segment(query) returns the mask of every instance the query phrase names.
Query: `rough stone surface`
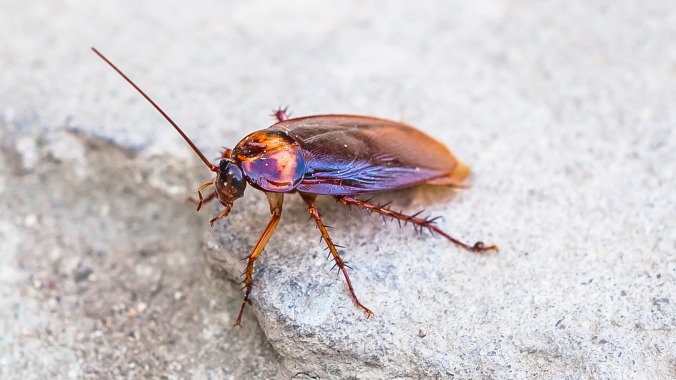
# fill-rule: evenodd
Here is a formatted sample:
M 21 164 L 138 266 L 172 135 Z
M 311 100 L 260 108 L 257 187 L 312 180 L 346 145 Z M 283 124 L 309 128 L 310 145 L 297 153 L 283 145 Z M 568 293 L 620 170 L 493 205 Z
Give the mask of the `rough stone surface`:
M 0 99 L 0 378 L 164 377 L 169 378 L 676 378 L 676 192 L 676 139 L 676 10 L 670 1 L 542 2 L 501 1 L 400 3 L 344 1 L 161 3 L 116 2 L 108 4 L 38 1 L 28 7 L 20 2 L 4 2 L 0 17 Z M 232 328 L 242 296 L 235 281 L 245 264 L 238 259 L 246 255 L 269 219 L 265 196 L 250 189 L 229 218 L 211 230 L 206 223 L 215 207 L 196 216 L 186 198 L 210 174 L 154 110 L 87 49 L 94 44 L 152 95 L 211 158 L 224 146 L 232 146 L 247 133 L 271 125 L 270 109 L 288 103 L 295 115 L 346 112 L 405 120 L 448 144 L 474 171 L 471 190 L 455 192 L 432 187 L 379 195 L 378 201 L 394 201 L 396 208 L 444 216 L 440 226 L 462 239 L 500 244 L 500 254 L 483 256 L 466 253 L 437 237 L 423 236 L 324 199 L 317 203 L 352 269 L 351 276 L 359 299 L 376 313 L 370 320 L 352 304 L 343 279 L 334 273 L 299 197 L 287 196 L 281 224 L 258 263 L 252 300 L 241 329 Z

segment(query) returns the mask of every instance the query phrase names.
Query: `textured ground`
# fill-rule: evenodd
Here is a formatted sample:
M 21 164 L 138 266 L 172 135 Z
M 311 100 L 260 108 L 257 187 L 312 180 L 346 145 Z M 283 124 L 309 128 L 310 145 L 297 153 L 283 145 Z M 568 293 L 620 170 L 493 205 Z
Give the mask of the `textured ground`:
M 5 0 L 0 8 L 0 186 L 0 378 L 96 378 L 100 377 L 233 378 L 676 378 L 676 192 L 676 10 L 670 1 L 545 2 L 503 1 L 405 3 L 292 1 L 140 3 L 34 2 L 31 7 Z M 210 174 L 159 115 L 89 50 L 96 45 L 150 93 L 211 158 L 252 131 L 270 126 L 272 107 L 289 104 L 294 114 L 357 113 L 408 121 L 447 144 L 473 169 L 472 190 L 456 192 L 431 187 L 380 195 L 402 209 L 445 216 L 440 225 L 460 238 L 500 244 L 499 255 L 473 256 L 436 237 L 418 236 L 410 229 L 371 220 L 366 214 L 347 210 L 329 199 L 317 203 L 350 265 L 355 291 L 375 314 L 370 320 L 354 307 L 342 279 L 334 273 L 299 197 L 287 196 L 283 221 L 258 264 L 253 295 L 242 329 L 232 328 L 243 296 L 234 280 L 245 264 L 238 259 L 246 254 L 269 219 L 265 196 L 250 189 L 227 220 L 210 229 L 207 222 L 216 207 L 196 215 L 187 198 Z

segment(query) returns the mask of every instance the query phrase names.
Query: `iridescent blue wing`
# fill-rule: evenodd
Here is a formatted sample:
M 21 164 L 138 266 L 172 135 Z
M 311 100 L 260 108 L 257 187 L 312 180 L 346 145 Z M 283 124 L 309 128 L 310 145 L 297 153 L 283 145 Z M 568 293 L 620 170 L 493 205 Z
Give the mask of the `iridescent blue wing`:
M 270 129 L 283 131 L 300 144 L 303 150 L 306 167 L 305 176 L 296 190 L 303 192 L 327 195 L 350 195 L 403 188 L 425 183 L 449 185 L 458 184 L 469 175 L 469 169 L 455 158 L 446 146 L 429 136 L 406 124 L 370 117 L 347 115 L 320 115 L 287 120 L 273 125 Z

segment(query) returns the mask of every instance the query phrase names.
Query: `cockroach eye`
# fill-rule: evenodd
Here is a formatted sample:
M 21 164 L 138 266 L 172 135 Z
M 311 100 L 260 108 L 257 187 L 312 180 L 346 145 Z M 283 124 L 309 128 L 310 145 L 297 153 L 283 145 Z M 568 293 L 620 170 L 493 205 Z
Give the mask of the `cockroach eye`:
M 224 159 L 220 161 L 219 167 L 219 171 L 217 188 L 220 194 L 232 199 L 239 198 L 243 196 L 246 186 L 246 181 L 240 168 L 229 160 Z

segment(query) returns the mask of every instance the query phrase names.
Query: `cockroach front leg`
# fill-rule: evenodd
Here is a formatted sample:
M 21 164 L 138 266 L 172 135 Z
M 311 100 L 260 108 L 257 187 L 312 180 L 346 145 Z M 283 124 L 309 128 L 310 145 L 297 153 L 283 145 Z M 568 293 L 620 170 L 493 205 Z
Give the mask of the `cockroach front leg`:
M 341 271 L 345 279 L 351 295 L 357 307 L 363 309 L 366 313 L 368 318 L 373 315 L 372 311 L 363 305 L 358 299 L 355 293 L 346 268 L 347 266 L 340 256 L 334 243 L 329 235 L 326 227 L 323 223 L 318 210 L 314 204 L 316 198 L 315 194 L 299 193 L 305 202 L 308 208 L 308 210 L 311 216 L 315 221 L 319 230 L 331 253 L 335 262 L 335 266 Z
M 203 198 L 202 191 L 207 188 L 214 185 L 214 181 L 208 182 L 203 184 L 197 191 L 198 195 L 198 199 L 196 200 L 192 197 L 187 198 L 192 202 L 197 203 L 196 211 L 199 212 L 204 204 L 211 202 L 216 196 L 216 191 L 212 190 L 206 197 Z
M 193 197 L 188 197 L 188 201 L 195 203 L 197 206 L 196 211 L 199 212 L 203 205 L 208 203 L 215 199 L 217 195 L 216 191 L 214 189 L 205 196 L 207 197 L 203 197 L 202 192 L 205 189 L 211 186 L 216 186 L 216 180 L 209 182 L 205 183 L 197 190 L 198 196 L 198 200 Z M 232 154 L 232 149 L 225 148 L 221 154 L 221 159 L 230 159 Z
M 198 200 L 191 196 L 187 197 L 187 200 L 197 205 L 196 207 L 196 211 L 199 212 L 204 204 L 211 202 L 216 196 L 216 191 L 212 190 L 206 197 L 203 197 L 202 192 L 205 189 L 216 184 L 213 181 L 202 184 L 197 190 L 198 196 Z
M 241 321 L 245 307 L 249 300 L 250 293 L 252 288 L 252 283 L 254 263 L 257 259 L 269 240 L 277 226 L 281 217 L 284 193 L 276 193 L 266 192 L 270 207 L 271 217 L 269 222 L 263 233 L 247 258 L 247 266 L 245 271 L 243 274 L 245 277 L 243 281 L 245 291 L 245 295 L 241 307 L 240 311 L 235 324 L 236 327 L 241 327 Z
M 377 205 L 369 202 L 360 200 L 349 196 L 337 196 L 336 199 L 341 203 L 345 205 L 354 205 L 371 212 L 375 212 L 386 217 L 390 217 L 405 222 L 409 222 L 418 227 L 428 229 L 444 237 L 456 245 L 469 251 L 479 253 L 492 251 L 497 252 L 499 248 L 495 245 L 486 246 L 483 242 L 479 241 L 472 245 L 467 244 L 449 235 L 434 224 L 435 218 L 430 219 L 426 218 L 420 218 L 415 215 L 410 216 L 402 213 L 391 210 L 386 207 Z

